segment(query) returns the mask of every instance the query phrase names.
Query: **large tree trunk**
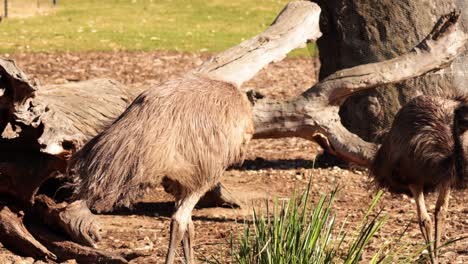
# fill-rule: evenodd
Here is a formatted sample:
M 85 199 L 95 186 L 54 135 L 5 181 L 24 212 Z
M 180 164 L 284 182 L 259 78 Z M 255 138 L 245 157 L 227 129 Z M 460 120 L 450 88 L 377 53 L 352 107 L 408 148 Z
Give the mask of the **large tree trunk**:
M 322 14 L 320 22 L 323 35 L 318 41 L 321 63 L 320 80 L 339 70 L 363 64 L 386 60 L 406 52 L 416 45 L 426 35 L 430 32 L 434 24 L 441 15 L 453 10 L 455 6 L 463 12 L 461 17 L 463 26 L 468 30 L 468 7 L 465 0 L 404 0 L 400 1 L 386 0 L 314 0 L 322 7 Z M 412 98 L 422 93 L 436 95 L 441 93 L 452 92 L 456 89 L 468 89 L 468 55 L 457 59 L 450 68 L 437 73 L 429 74 L 401 82 L 387 85 L 371 90 L 356 94 L 347 99 L 340 109 L 340 114 L 342 122 L 349 130 L 367 140 L 374 140 L 376 133 L 390 125 L 398 109 Z

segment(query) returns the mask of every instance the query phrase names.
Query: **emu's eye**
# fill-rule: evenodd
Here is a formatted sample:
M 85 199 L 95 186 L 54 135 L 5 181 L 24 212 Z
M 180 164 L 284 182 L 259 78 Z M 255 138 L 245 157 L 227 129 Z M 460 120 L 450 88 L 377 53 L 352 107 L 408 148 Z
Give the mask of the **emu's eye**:
M 464 129 L 468 128 L 468 119 L 464 119 L 459 122 L 459 126 L 464 128 Z
M 464 130 L 466 130 L 468 127 L 468 106 L 464 106 L 466 105 L 462 106 L 455 111 L 455 115 L 456 121 L 458 124 L 459 129 Z
M 467 130 L 468 130 L 468 118 L 460 118 L 462 119 L 458 119 L 457 124 L 458 122 L 458 133 L 462 133 Z

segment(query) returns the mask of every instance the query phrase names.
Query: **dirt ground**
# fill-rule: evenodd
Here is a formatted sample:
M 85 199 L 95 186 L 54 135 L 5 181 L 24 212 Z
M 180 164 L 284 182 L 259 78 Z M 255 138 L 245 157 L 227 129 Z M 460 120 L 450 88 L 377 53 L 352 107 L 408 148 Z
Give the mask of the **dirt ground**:
M 257 207 L 264 205 L 264 200 L 275 197 L 284 198 L 292 197 L 294 190 L 304 190 L 310 180 L 312 184 L 312 202 L 316 201 L 320 195 L 328 193 L 338 184 L 342 188 L 333 207 L 339 226 L 347 217 L 349 230 L 353 230 L 370 204 L 377 191 L 372 185 L 366 171 L 347 166 L 330 165 L 320 158 L 313 162 L 321 149 L 313 143 L 300 139 L 292 139 L 255 140 L 251 142 L 246 161 L 242 167 L 225 172 L 223 181 L 228 188 L 242 196 L 247 206 L 241 209 L 219 208 L 195 209 L 193 217 L 196 231 L 195 248 L 197 256 L 201 260 L 214 257 L 227 262 L 231 235 L 237 236 L 237 232 L 242 229 L 243 220 L 250 218 L 252 211 L 252 204 Z M 208 55 L 154 52 L 156 53 L 92 53 L 70 54 L 13 54 L 8 57 L 14 58 L 24 71 L 44 84 L 59 83 L 83 80 L 99 77 L 110 77 L 132 86 L 148 86 L 179 75 L 201 64 Z M 174 201 L 159 187 L 131 210 L 123 210 L 110 214 L 100 216 L 103 240 L 97 244 L 100 248 L 120 252 L 139 252 L 147 255 L 133 260 L 131 263 L 162 263 L 167 249 L 169 223 Z M 317 61 L 310 58 L 291 58 L 269 66 L 243 87 L 244 90 L 255 89 L 272 98 L 285 99 L 295 96 L 314 83 Z M 409 228 L 403 240 L 411 245 L 422 244 L 422 238 L 417 224 L 414 200 L 402 195 L 393 195 L 385 193 L 378 204 L 378 209 L 389 215 L 388 221 L 366 250 L 364 260 L 383 243 L 392 240 L 404 231 L 408 224 Z M 468 234 L 468 190 L 452 192 L 447 224 L 447 238 L 458 237 Z M 443 263 L 468 263 L 468 239 L 445 248 L 442 259 Z M 0 263 L 33 263 L 32 259 L 17 257 L 0 246 Z M 435 199 L 434 195 L 429 195 L 428 207 L 432 212 Z

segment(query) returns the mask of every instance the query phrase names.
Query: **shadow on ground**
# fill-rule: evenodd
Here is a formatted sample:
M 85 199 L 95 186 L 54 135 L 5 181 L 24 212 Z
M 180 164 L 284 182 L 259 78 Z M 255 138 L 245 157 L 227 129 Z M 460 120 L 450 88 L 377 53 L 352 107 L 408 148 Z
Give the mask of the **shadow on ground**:
M 331 155 L 325 153 L 317 156 L 315 160 L 295 159 L 266 160 L 262 158 L 257 158 L 254 160 L 245 160 L 241 166 L 233 166 L 228 169 L 231 170 L 239 170 L 243 171 L 252 170 L 275 169 L 284 170 L 305 169 L 320 168 L 327 168 L 335 166 L 342 168 L 346 168 L 349 166 L 345 162 Z
M 238 170 L 242 171 L 255 170 L 271 169 L 290 170 L 301 169 L 322 168 L 326 168 L 334 166 L 345 167 L 348 165 L 333 156 L 325 154 L 320 154 L 315 160 L 295 159 L 266 160 L 261 158 L 257 158 L 254 160 L 245 160 L 241 166 L 233 167 L 229 168 L 229 170 Z M 128 215 L 137 215 L 163 217 L 171 217 L 174 212 L 174 202 L 141 202 L 136 204 L 131 208 L 120 208 L 105 214 L 112 215 L 119 215 L 123 216 Z M 229 221 L 231 219 L 211 217 L 200 217 L 194 216 L 193 219 L 214 222 L 224 222 Z M 207 208 L 206 206 L 202 206 L 202 208 Z

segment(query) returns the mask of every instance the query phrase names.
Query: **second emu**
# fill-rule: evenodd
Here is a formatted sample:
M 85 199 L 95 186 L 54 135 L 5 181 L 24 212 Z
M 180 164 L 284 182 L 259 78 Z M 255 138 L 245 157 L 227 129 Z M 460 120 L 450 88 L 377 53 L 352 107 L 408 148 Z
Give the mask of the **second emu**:
M 419 96 L 412 100 L 399 111 L 392 125 L 374 159 L 371 170 L 377 184 L 395 193 L 408 193 L 414 197 L 416 204 L 420 228 L 424 238 L 429 247 L 430 258 L 432 263 L 437 263 L 438 249 L 443 232 L 446 213 L 449 203 L 450 191 L 452 187 L 465 188 L 468 180 L 467 165 L 468 131 L 468 96 L 449 97 Z M 426 209 L 424 198 L 424 192 L 430 191 L 438 189 L 438 197 L 435 209 L 435 228 L 434 241 L 432 237 L 432 221 Z
M 89 206 L 99 212 L 112 210 L 114 207 L 131 205 L 153 186 L 163 183 L 170 189 L 175 189 L 176 209 L 171 222 L 170 240 L 166 263 L 173 263 L 175 258 L 175 248 L 182 242 L 186 263 L 194 263 L 194 256 L 192 248 L 194 229 L 191 218 L 192 210 L 201 197 L 218 183 L 221 175 L 228 166 L 242 162 L 244 150 L 253 133 L 251 106 L 246 96 L 234 86 L 225 82 L 212 80 L 202 76 L 194 75 L 170 81 L 141 93 L 117 120 L 89 142 L 72 157 L 69 173 L 74 180 L 76 192 L 73 198 L 86 200 Z

